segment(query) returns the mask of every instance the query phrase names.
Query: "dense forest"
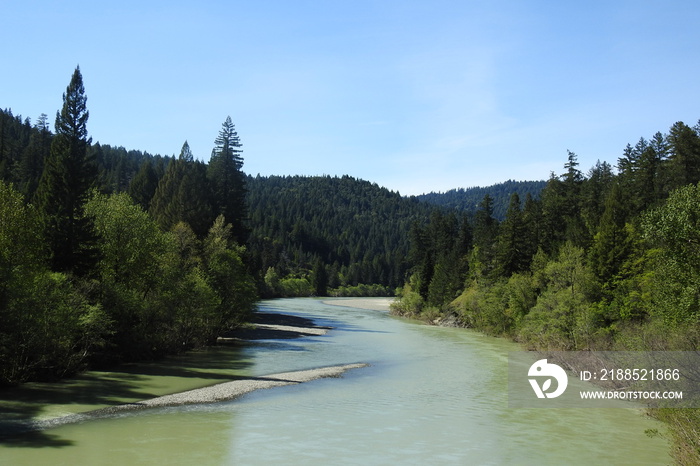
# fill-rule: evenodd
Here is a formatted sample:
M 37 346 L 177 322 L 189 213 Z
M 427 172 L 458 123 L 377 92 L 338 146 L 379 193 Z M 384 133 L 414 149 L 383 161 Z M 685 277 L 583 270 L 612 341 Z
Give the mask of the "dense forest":
M 251 235 L 249 245 L 255 269 L 264 273 L 264 283 L 261 291 L 265 296 L 334 295 L 393 295 L 395 288 L 402 284 L 408 269 L 409 231 L 414 222 L 424 222 L 430 213 L 431 207 L 413 198 L 405 198 L 376 184 L 346 176 L 341 177 L 259 176 L 248 178 Z
M 263 297 L 297 296 L 368 296 L 393 295 L 396 288 L 402 285 L 410 268 L 414 265 L 410 260 L 411 231 L 414 225 L 424 225 L 434 212 L 450 213 L 454 221 L 467 226 L 476 213 L 467 207 L 476 195 L 491 197 L 494 211 L 507 212 L 511 192 L 537 196 L 546 182 L 507 182 L 488 187 L 451 191 L 447 193 L 406 197 L 370 182 L 346 176 L 258 176 L 247 179 L 251 234 L 248 243 L 252 268 L 258 276 L 259 292 Z M 452 204 L 465 206 L 456 210 Z M 455 280 L 459 280 L 459 274 L 454 274 Z
M 546 185 L 546 181 L 517 181 L 509 180 L 492 186 L 451 189 L 443 193 L 433 192 L 416 196 L 420 200 L 432 204 L 467 213 L 471 218 L 475 215 L 483 199 L 487 194 L 493 201 L 493 217 L 500 221 L 504 220 L 512 194 L 517 193 L 520 199 L 525 199 L 528 194 L 533 198 L 537 198 Z

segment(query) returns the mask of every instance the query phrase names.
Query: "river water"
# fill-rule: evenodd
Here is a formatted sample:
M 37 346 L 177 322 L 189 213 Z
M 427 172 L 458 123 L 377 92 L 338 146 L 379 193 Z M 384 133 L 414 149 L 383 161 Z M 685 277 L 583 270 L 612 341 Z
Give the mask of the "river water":
M 26 465 L 127 464 L 209 465 L 328 464 L 592 465 L 655 465 L 671 463 L 666 442 L 659 437 L 649 438 L 644 430 L 664 427 L 633 409 L 509 409 L 507 393 L 507 353 L 519 349 L 516 344 L 463 329 L 433 327 L 389 316 L 386 312 L 329 305 L 315 298 L 263 301 L 260 310 L 312 318 L 319 325 L 334 327 L 327 335 L 288 340 L 264 340 L 190 355 L 154 365 L 128 367 L 110 373 L 91 373 L 79 379 L 52 386 L 34 385 L 0 395 L 0 414 L 6 418 L 32 416 L 43 419 L 224 381 L 234 375 L 255 376 L 363 361 L 371 366 L 346 372 L 341 378 L 321 379 L 303 384 L 257 391 L 228 402 L 144 410 L 90 419 L 0 441 L 0 464 Z

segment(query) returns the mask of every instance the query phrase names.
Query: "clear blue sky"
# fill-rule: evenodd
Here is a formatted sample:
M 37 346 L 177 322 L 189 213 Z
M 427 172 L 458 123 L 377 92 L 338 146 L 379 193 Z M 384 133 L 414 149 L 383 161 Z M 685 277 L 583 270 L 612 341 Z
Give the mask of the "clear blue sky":
M 177 154 L 187 139 L 196 157 L 207 161 L 222 122 L 230 114 L 244 146 L 244 170 L 251 174 L 353 175 L 408 194 L 491 184 L 507 180 L 546 179 L 552 171 L 562 173 L 568 149 L 576 153 L 585 172 L 599 159 L 615 164 L 626 144 L 668 129 L 677 120 L 694 126 L 700 117 L 700 1 L 626 1 L 462 0 L 248 1 L 6 1 L 2 1 L 0 106 L 34 120 L 45 112 L 52 122 L 76 64 L 83 73 L 90 114 L 88 129 L 93 141 L 167 155 Z

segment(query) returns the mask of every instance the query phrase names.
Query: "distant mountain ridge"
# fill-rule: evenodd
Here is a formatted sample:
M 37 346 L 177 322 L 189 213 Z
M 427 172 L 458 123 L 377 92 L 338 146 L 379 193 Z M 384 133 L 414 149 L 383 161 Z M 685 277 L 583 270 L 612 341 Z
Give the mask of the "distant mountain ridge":
M 457 210 L 471 215 L 475 213 L 484 197 L 487 193 L 494 201 L 494 217 L 500 220 L 504 219 L 512 193 L 517 193 L 523 204 L 528 193 L 534 198 L 538 198 L 548 181 L 543 180 L 537 181 L 521 181 L 507 180 L 507 181 L 489 186 L 483 187 L 459 188 L 440 193 L 433 192 L 417 196 L 418 200 L 431 204 Z

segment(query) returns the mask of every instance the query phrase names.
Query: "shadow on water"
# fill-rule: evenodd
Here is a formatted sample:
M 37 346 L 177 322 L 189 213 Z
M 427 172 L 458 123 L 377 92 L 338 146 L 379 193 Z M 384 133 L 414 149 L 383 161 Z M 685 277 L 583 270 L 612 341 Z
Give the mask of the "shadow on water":
M 45 430 L 61 425 L 110 416 L 110 408 L 181 391 L 249 377 L 240 374 L 252 365 L 250 349 L 293 351 L 307 351 L 303 347 L 285 342 L 299 337 L 318 336 L 303 329 L 330 329 L 334 327 L 317 325 L 313 320 L 297 316 L 273 313 L 257 313 L 253 322 L 260 324 L 296 327 L 300 330 L 257 328 L 242 329 L 234 332 L 235 341 L 167 358 L 154 362 L 126 364 L 107 370 L 97 370 L 84 373 L 72 378 L 53 383 L 28 383 L 18 387 L 0 389 L 0 444 L 8 447 L 57 448 L 73 446 L 74 442 L 60 437 Z M 65 406 L 65 413 L 55 413 L 58 417 L 46 416 L 46 406 Z
M 104 407 L 139 401 L 180 391 L 237 379 L 237 375 L 252 365 L 252 361 L 246 360 L 246 348 L 233 346 L 216 346 L 152 362 L 121 365 L 110 370 L 90 371 L 72 378 L 52 383 L 29 383 L 16 387 L 0 389 L 0 444 L 13 447 L 50 447 L 55 448 L 71 446 L 72 442 L 47 432 L 43 429 L 54 427 L 46 414 L 47 407 L 62 407 L 63 413 L 55 413 L 48 416 L 69 417 Z
M 73 446 L 75 444 L 73 441 L 59 437 L 59 436 L 42 431 L 35 431 L 3 435 L 2 429 L 0 429 L 0 444 L 10 447 L 21 448 L 60 448 Z
M 310 336 L 318 336 L 317 330 L 331 330 L 333 326 L 325 326 L 317 325 L 313 320 L 298 316 L 265 312 L 257 312 L 252 319 L 253 326 L 236 329 L 222 335 L 223 338 L 232 341 L 282 340 L 293 339 Z M 275 328 L 270 326 L 283 326 L 286 328 Z

